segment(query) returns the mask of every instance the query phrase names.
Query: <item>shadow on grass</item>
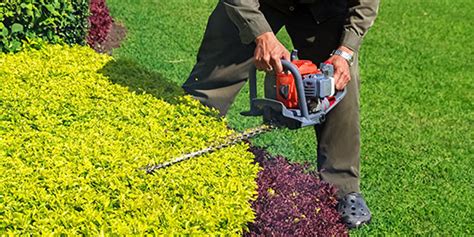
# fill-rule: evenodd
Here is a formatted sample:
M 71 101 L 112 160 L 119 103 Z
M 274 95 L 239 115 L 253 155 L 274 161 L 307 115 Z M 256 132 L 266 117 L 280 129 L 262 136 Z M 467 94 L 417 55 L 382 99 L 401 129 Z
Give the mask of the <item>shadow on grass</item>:
M 112 82 L 123 86 L 128 87 L 129 91 L 139 94 L 146 93 L 171 104 L 176 104 L 179 102 L 179 98 L 185 94 L 182 88 L 175 83 L 165 78 L 158 73 L 148 70 L 131 60 L 125 59 L 117 59 L 111 61 L 102 68 L 98 72 L 108 77 Z

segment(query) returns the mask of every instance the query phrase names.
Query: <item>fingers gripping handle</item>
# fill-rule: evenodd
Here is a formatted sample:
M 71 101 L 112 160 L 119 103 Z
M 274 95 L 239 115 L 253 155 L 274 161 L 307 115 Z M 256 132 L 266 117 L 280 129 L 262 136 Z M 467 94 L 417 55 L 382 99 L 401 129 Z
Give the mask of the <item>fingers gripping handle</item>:
M 323 109 L 327 114 L 332 108 L 333 108 L 343 99 L 347 92 L 345 87 L 343 90 L 336 90 L 335 88 L 334 73 L 334 67 L 331 63 L 325 62 L 326 63 L 321 63 L 320 68 L 324 75 L 332 80 L 331 87 L 332 92 L 330 94 L 334 96 L 332 96 L 324 98 L 325 99 L 321 102 L 324 104 Z

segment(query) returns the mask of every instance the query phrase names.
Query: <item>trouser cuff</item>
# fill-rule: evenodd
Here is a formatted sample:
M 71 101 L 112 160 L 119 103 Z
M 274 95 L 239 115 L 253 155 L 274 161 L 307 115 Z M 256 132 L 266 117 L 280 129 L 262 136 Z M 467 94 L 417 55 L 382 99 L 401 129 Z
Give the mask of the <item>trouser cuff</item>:
M 346 184 L 342 185 L 336 186 L 337 190 L 338 190 L 336 194 L 336 195 L 338 199 L 342 198 L 346 195 L 353 192 L 360 193 L 360 186 L 357 184 Z

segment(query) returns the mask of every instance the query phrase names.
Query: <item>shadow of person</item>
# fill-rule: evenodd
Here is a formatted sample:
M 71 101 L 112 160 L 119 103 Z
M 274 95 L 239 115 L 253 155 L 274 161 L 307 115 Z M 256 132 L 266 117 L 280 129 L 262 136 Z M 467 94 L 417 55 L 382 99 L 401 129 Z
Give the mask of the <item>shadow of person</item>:
M 146 93 L 171 104 L 176 104 L 179 102 L 179 98 L 185 94 L 183 89 L 175 83 L 165 78 L 157 72 L 149 71 L 132 60 L 126 59 L 115 59 L 117 60 L 112 60 L 101 69 L 98 72 L 109 78 L 114 83 L 127 87 L 130 92 L 135 92 L 138 94 Z

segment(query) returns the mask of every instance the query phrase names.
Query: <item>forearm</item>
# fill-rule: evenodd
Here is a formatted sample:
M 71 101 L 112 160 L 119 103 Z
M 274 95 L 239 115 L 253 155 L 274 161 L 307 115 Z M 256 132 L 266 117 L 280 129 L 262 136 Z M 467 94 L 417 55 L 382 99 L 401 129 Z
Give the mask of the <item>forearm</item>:
M 349 10 L 341 40 L 341 45 L 355 52 L 359 49 L 363 38 L 369 29 L 373 24 L 377 15 L 380 2 L 379 0 L 349 0 Z
M 232 22 L 237 26 L 242 43 L 247 44 L 254 42 L 255 38 L 260 35 L 266 32 L 271 32 L 272 30 L 270 26 L 266 20 L 263 14 L 259 9 L 259 4 L 258 0 L 221 0 L 225 7 L 227 13 Z

